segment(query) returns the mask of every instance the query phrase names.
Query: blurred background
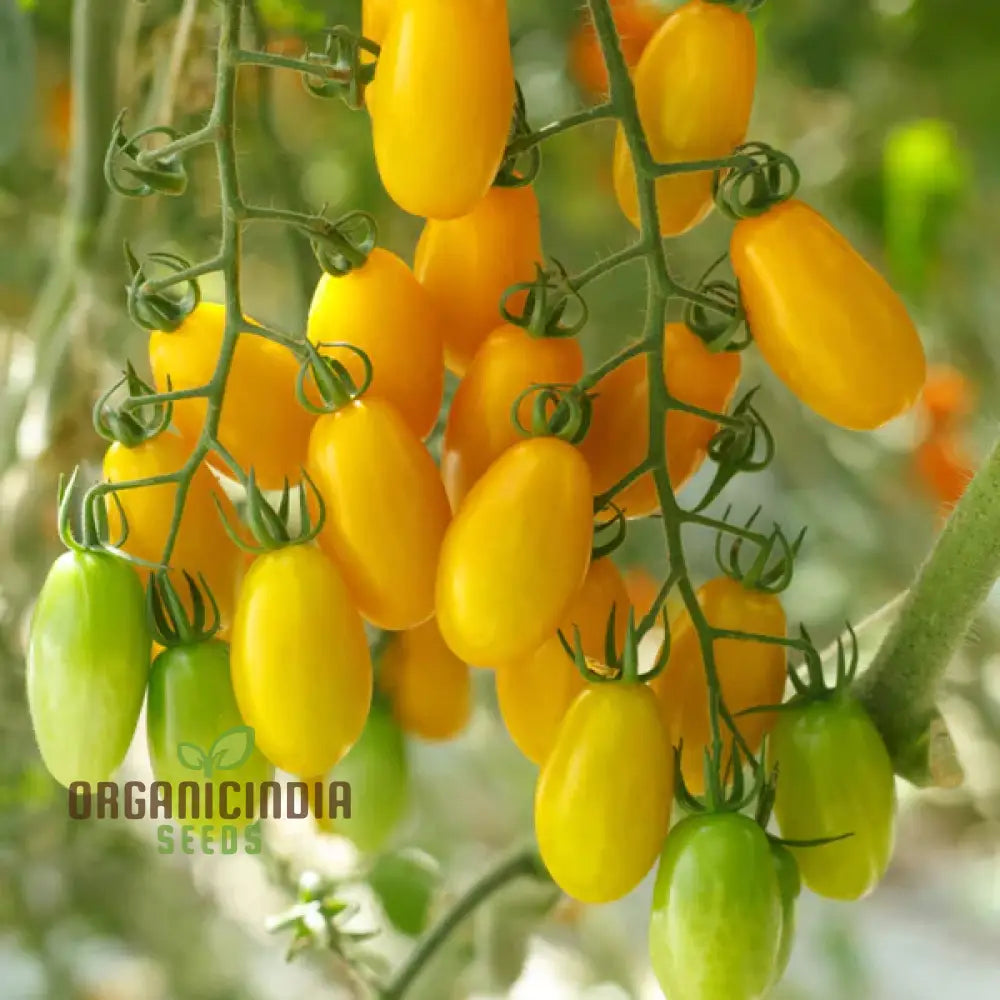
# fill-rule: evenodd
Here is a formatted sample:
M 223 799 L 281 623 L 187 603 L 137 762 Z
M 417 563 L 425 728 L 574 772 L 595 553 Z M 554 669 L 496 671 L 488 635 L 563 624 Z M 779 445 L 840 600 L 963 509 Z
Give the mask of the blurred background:
M 354 926 L 382 931 L 363 947 L 373 962 L 396 961 L 412 945 L 406 934 L 439 909 L 495 856 L 529 835 L 534 768 L 520 757 L 497 718 L 491 676 L 476 671 L 476 710 L 464 736 L 442 747 L 408 741 L 409 807 L 379 862 L 359 855 L 347 840 L 301 821 L 267 825 L 263 856 L 160 856 L 152 824 L 68 822 L 63 794 L 42 769 L 31 735 L 23 693 L 23 638 L 33 596 L 60 547 L 53 528 L 56 479 L 77 464 L 96 476 L 104 445 L 90 429 L 90 406 L 129 358 L 145 369 L 144 335 L 125 316 L 121 244 L 126 235 L 138 253 L 167 249 L 197 260 L 213 249 L 218 222 L 214 164 L 207 151 L 188 158 L 192 182 L 185 198 L 127 202 L 105 191 L 99 167 L 112 119 L 126 105 L 134 123 L 196 127 L 211 99 L 216 10 L 210 0 L 102 0 L 90 22 L 88 71 L 106 94 L 104 117 L 74 134 L 71 0 L 0 0 L 0 736 L 0 994 L 7 1000 L 314 1000 L 359 995 L 337 955 L 315 951 L 286 966 L 287 937 L 266 935 L 265 918 L 287 906 L 305 868 L 345 880 L 341 893 L 361 906 Z M 804 197 L 827 214 L 905 292 L 935 367 L 926 401 L 912 413 L 870 436 L 841 431 L 804 411 L 751 355 L 743 387 L 760 382 L 759 404 L 777 439 L 777 459 L 766 472 L 736 481 L 727 497 L 744 516 L 757 506 L 792 532 L 810 526 L 786 609 L 825 645 L 844 623 L 876 617 L 864 635 L 872 643 L 891 615 L 881 610 L 903 590 L 996 431 L 1000 414 L 1000 240 L 1000 137 L 995 106 L 1000 87 L 1000 5 L 986 0 L 771 0 L 755 17 L 762 57 L 751 136 L 788 151 L 802 167 Z M 1000 624 L 993 600 L 951 673 L 942 701 L 967 774 L 960 791 L 918 793 L 902 785 L 899 847 L 886 882 L 869 900 L 848 906 L 803 896 L 799 936 L 783 1000 L 929 1000 L 942 994 L 969 1000 L 1000 997 Z M 425 998 L 492 997 L 606 1000 L 659 997 L 644 956 L 649 885 L 618 904 L 588 910 L 553 901 L 551 892 L 514 885 L 463 926 L 411 995 Z M 307 95 L 295 73 L 242 77 L 238 139 L 246 185 L 254 200 L 296 208 L 367 209 L 379 218 L 383 243 L 410 260 L 420 224 L 391 205 L 374 172 L 367 115 Z M 631 238 L 609 186 L 612 128 L 601 123 L 548 142 L 539 187 L 546 249 L 574 272 Z M 510 0 L 516 60 L 532 123 L 539 126 L 598 98 L 602 78 L 575 0 Z M 248 311 L 282 329 L 300 332 L 317 270 L 306 245 L 250 230 L 245 285 Z M 583 337 L 589 360 L 598 361 L 641 330 L 642 268 L 625 268 L 587 290 L 593 318 Z M 272 49 L 296 55 L 329 24 L 359 24 L 358 0 L 257 0 Z M 714 217 L 669 249 L 673 267 L 692 284 L 727 243 L 728 223 Z M 641 598 L 663 569 L 656 523 L 636 526 L 618 557 Z M 652 21 L 676 3 L 621 4 L 622 29 L 638 49 Z M 712 574 L 711 538 L 690 534 L 692 560 L 702 578 Z M 140 774 L 147 768 L 141 737 L 126 766 Z

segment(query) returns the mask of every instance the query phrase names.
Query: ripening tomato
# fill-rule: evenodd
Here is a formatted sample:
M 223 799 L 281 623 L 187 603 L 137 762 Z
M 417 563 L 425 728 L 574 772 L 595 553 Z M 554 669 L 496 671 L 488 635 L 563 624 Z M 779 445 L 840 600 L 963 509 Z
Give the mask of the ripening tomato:
M 362 0 L 362 34 L 367 38 L 381 45 L 388 30 L 396 0 Z
M 442 544 L 436 584 L 436 608 L 439 628 L 446 643 L 466 663 L 494 667 L 527 656 L 552 636 L 583 582 L 590 560 L 593 526 L 591 483 L 586 464 L 573 446 L 557 438 L 541 437 L 522 441 L 503 453 L 473 487 L 456 513 Z
M 937 364 L 928 369 L 927 376 L 922 395 L 922 404 L 933 428 L 951 427 L 969 417 L 975 409 L 975 392 L 968 378 L 959 370 L 949 365 Z
M 305 459 L 309 433 L 315 417 L 299 405 L 295 390 L 299 366 L 289 349 L 261 337 L 243 334 L 238 339 L 229 374 L 218 432 L 218 439 L 245 471 L 253 467 L 258 484 L 265 489 L 281 488 L 285 479 L 296 482 Z M 214 374 L 222 345 L 225 320 L 225 306 L 203 301 L 175 331 L 152 332 L 149 342 L 150 363 L 157 391 L 166 392 L 168 375 L 174 390 L 194 389 L 208 383 Z M 173 405 L 173 422 L 180 434 L 192 444 L 199 438 L 207 414 L 207 401 L 203 398 L 177 400 Z M 232 475 L 227 465 L 216 455 L 209 460 L 224 474 Z
M 566 894 L 584 903 L 611 902 L 627 894 L 646 876 L 658 856 L 669 826 L 673 794 L 673 756 L 653 693 L 642 683 L 609 682 L 588 686 L 571 705 L 539 775 L 535 796 L 535 828 L 541 856 L 552 878 Z
M 515 187 L 495 187 L 463 217 L 448 221 L 429 220 L 424 228 L 416 248 L 415 273 L 443 315 L 445 362 L 456 375 L 463 375 L 483 341 L 503 322 L 499 304 L 504 292 L 513 285 L 535 280 L 535 263 L 543 260 L 538 202 L 532 186 Z M 508 308 L 515 313 L 524 307 L 525 292 L 510 297 Z
M 436 424 L 442 398 L 444 373 L 441 318 L 432 300 L 403 261 L 387 250 L 375 248 L 363 266 L 337 278 L 325 273 L 318 284 L 309 311 L 307 335 L 314 344 L 338 341 L 347 342 L 366 352 L 373 366 L 374 378 L 367 395 L 392 402 L 418 437 L 425 438 Z M 358 355 L 344 348 L 324 349 L 322 353 L 341 362 L 359 385 L 365 369 Z
M 372 698 L 372 665 L 363 625 L 339 571 L 319 549 L 308 545 L 298 545 L 260 555 L 248 571 L 240 594 L 232 633 L 231 656 L 233 685 L 241 715 L 255 731 L 256 741 L 264 755 L 282 770 L 301 775 L 323 775 L 339 761 L 362 734 Z
M 756 75 L 756 45 L 753 29 L 747 15 L 719 3 L 691 0 L 668 17 L 646 47 L 634 75 L 637 104 L 653 157 L 659 162 L 669 163 L 726 157 L 744 140 L 753 103 Z M 704 220 L 713 206 L 713 173 L 707 171 L 676 174 L 659 178 L 656 183 L 661 235 L 678 236 Z M 617 198 L 624 215 L 637 227 L 640 219 L 634 168 L 624 133 L 619 127 L 614 154 L 614 179 Z
M 592 423 L 580 447 L 591 469 L 595 494 L 611 488 L 645 459 L 649 448 L 649 396 L 646 355 L 628 361 L 603 378 L 595 388 Z M 726 411 L 740 377 L 741 361 L 737 352 L 713 352 L 682 323 L 669 323 L 664 330 L 664 370 L 668 391 L 683 402 L 719 413 Z M 667 467 L 673 489 L 677 490 L 700 468 L 718 424 L 688 413 L 673 410 L 666 416 Z M 660 509 L 653 476 L 648 473 L 616 496 L 616 502 L 630 518 L 645 517 Z
M 861 705 L 848 694 L 842 692 L 830 698 L 802 703 L 781 713 L 769 743 L 769 766 L 778 765 L 779 771 L 774 812 L 785 840 L 812 840 L 851 835 L 845 839 L 820 846 L 792 849 L 806 885 L 819 895 L 841 900 L 855 900 L 871 892 L 884 874 L 891 858 L 895 829 L 895 787 L 891 760 L 879 733 Z
M 393 406 L 380 399 L 366 397 L 320 418 L 310 441 L 308 469 L 326 503 L 326 521 L 318 539 L 323 549 L 337 562 L 359 611 L 369 622 L 385 629 L 408 629 L 426 621 L 434 613 L 434 590 L 439 550 L 451 513 L 436 463 Z
M 672 622 L 670 656 L 665 670 L 651 683 L 660 700 L 671 742 L 681 749 L 681 769 L 688 788 L 696 795 L 704 792 L 704 752 L 711 744 L 709 697 L 698 632 L 686 610 Z M 733 716 L 749 708 L 781 703 L 786 682 L 786 654 L 783 646 L 721 638 L 714 643 L 715 663 L 725 705 Z M 708 622 L 714 627 L 783 637 L 786 633 L 786 617 L 778 596 L 750 589 L 728 577 L 718 577 L 698 589 L 698 601 Z M 764 736 L 775 725 L 775 713 L 749 714 L 735 720 L 741 734 L 753 751 L 758 749 Z
M 522 439 L 512 420 L 512 408 L 518 397 L 534 383 L 575 383 L 583 375 L 583 356 L 577 341 L 569 338 L 538 338 L 513 325 L 505 325 L 492 332 L 474 357 L 453 398 L 444 435 L 441 464 L 443 479 L 453 508 L 457 508 L 471 487 L 502 452 Z M 518 411 L 522 425 L 530 428 L 532 398 L 521 400 Z
M 643 0 L 611 0 L 612 12 L 627 64 L 630 69 L 634 69 L 647 45 L 665 18 L 663 11 Z M 590 96 L 597 97 L 608 93 L 608 76 L 598 38 L 589 12 L 585 10 L 570 42 L 570 65 L 573 75 L 580 86 Z
M 555 742 L 558 731 L 569 707 L 586 686 L 585 680 L 555 634 L 548 639 L 532 655 L 497 668 L 496 689 L 500 712 L 511 738 L 525 756 L 541 766 Z M 574 643 L 574 627 L 579 627 L 584 655 L 605 662 L 605 637 L 611 613 L 615 608 L 616 650 L 620 650 L 627 626 L 629 602 L 621 575 L 611 560 L 606 558 L 591 563 L 583 586 L 576 596 L 560 627 L 569 643 Z
M 202 464 L 192 478 L 170 562 L 175 571 L 171 579 L 188 607 L 188 588 L 178 573 L 185 570 L 195 578 L 201 573 L 210 587 L 225 625 L 230 624 L 242 569 L 242 556 L 228 536 L 213 499 L 216 495 L 232 525 L 238 522 L 237 516 L 220 485 L 207 467 Z M 161 562 L 173 515 L 177 486 L 167 483 L 119 491 L 117 495 L 125 515 L 128 531 L 124 551 L 153 564 Z M 110 484 L 153 477 L 180 470 L 191 456 L 191 446 L 180 437 L 167 431 L 130 449 L 117 441 L 107 449 L 103 465 L 105 478 Z M 121 531 L 118 506 L 110 498 L 106 503 L 112 537 Z
M 409 803 L 409 772 L 403 735 L 387 705 L 377 699 L 373 703 L 369 717 L 360 738 L 332 772 L 331 780 L 348 782 L 351 790 L 350 816 L 333 819 L 333 831 L 347 837 L 363 852 L 375 853 L 383 847 L 402 819 Z
M 235 782 L 239 785 L 226 809 L 238 815 L 219 815 L 218 820 L 229 824 L 242 825 L 253 820 L 243 814 L 244 786 L 268 781 L 272 773 L 269 763 L 254 745 L 253 736 L 239 713 L 231 680 L 229 647 L 227 643 L 215 639 L 168 648 L 158 655 L 150 671 L 146 715 L 147 745 L 155 779 L 171 783 L 175 794 L 182 781 L 213 781 L 221 794 L 223 782 Z
M 95 784 L 109 779 L 125 756 L 138 720 L 148 676 L 151 638 L 147 623 L 143 588 L 132 568 L 122 560 L 106 553 L 68 551 L 58 558 L 49 571 L 33 611 L 27 647 L 27 697 L 36 741 L 47 769 L 65 787 L 78 780 Z
M 732 231 L 731 256 L 753 338 L 770 367 L 800 401 L 831 422 L 852 430 L 872 430 L 905 411 L 917 400 L 926 378 L 926 361 L 918 333 L 903 304 L 888 284 L 820 214 L 795 198 L 775 206 L 759 216 L 740 220 Z M 803 323 L 808 326 L 808 335 L 803 337 Z
M 957 433 L 945 430 L 933 432 L 919 445 L 914 454 L 914 465 L 921 482 L 929 495 L 935 499 L 944 511 L 950 510 L 960 499 L 975 473 L 975 464 Z
M 388 695 L 395 719 L 404 732 L 431 741 L 451 740 L 464 730 L 471 713 L 471 681 L 469 667 L 455 656 L 443 641 L 435 618 L 417 627 L 391 637 L 381 659 L 379 673 L 379 687 Z
M 776 984 L 783 976 L 787 968 L 794 943 L 797 901 L 801 893 L 802 883 L 800 871 L 794 856 L 789 849 L 778 843 L 770 841 L 771 856 L 775 866 L 782 903 L 782 933 L 772 983 Z
M 486 195 L 501 165 L 509 131 L 515 94 L 506 0 L 479 0 L 474 4 L 456 4 L 451 0 L 398 0 L 382 44 L 374 81 L 368 89 L 376 162 L 384 185 L 391 198 L 409 214 L 447 220 L 466 214 Z
M 666 839 L 655 883 L 649 932 L 650 952 L 654 973 L 664 993 L 672 1000 L 763 1000 L 772 984 L 782 937 L 782 896 L 766 833 L 752 819 L 737 813 L 722 812 L 691 816 L 679 822 Z

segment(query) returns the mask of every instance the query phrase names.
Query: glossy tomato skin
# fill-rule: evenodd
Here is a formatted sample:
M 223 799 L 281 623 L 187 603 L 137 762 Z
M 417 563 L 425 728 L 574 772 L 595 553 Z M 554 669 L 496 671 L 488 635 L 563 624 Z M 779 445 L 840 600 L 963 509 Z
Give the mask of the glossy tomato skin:
M 580 447 L 593 474 L 595 494 L 607 491 L 644 460 L 649 448 L 649 395 L 646 356 L 631 359 L 605 377 L 596 385 L 591 427 Z M 735 352 L 712 353 L 699 338 L 682 323 L 670 323 L 664 330 L 664 371 L 669 392 L 682 401 L 718 413 L 726 412 L 740 378 L 741 360 Z M 709 445 L 718 428 L 716 423 L 691 414 L 671 410 L 666 417 L 667 464 L 671 483 L 676 492 L 701 467 Z M 645 517 L 660 509 L 653 476 L 648 473 L 619 494 L 616 501 L 630 518 Z
M 424 438 L 434 429 L 441 404 L 444 373 L 441 317 L 433 301 L 402 260 L 387 250 L 375 248 L 363 266 L 337 278 L 325 273 L 318 283 L 309 311 L 307 334 L 312 343 L 347 342 L 367 353 L 375 375 L 366 396 L 382 398 L 395 405 L 417 437 Z M 344 348 L 323 349 L 322 353 L 343 363 L 359 386 L 365 369 L 358 355 Z
M 512 115 L 514 88 L 506 0 L 480 0 L 476 3 L 458 5 L 449 0 L 398 0 L 384 37 L 374 82 L 367 89 L 376 161 L 384 185 L 391 198 L 408 213 L 429 218 L 452 219 L 468 213 L 488 191 L 502 162 Z
M 662 990 L 672 1000 L 761 1000 L 771 987 L 782 935 L 782 901 L 778 878 L 765 832 L 748 817 L 735 813 L 712 813 L 688 817 L 677 824 L 667 837 L 655 882 L 649 935 L 652 966 Z
M 673 791 L 673 756 L 654 696 L 645 684 L 613 682 L 589 685 L 572 704 L 561 725 L 556 741 L 540 772 L 535 795 L 535 829 L 541 856 L 552 878 L 564 892 L 583 903 L 613 902 L 630 892 L 647 875 L 663 845 L 669 825 Z
M 576 448 L 558 439 L 545 437 L 522 441 L 502 454 L 470 491 L 451 522 L 442 545 L 436 585 L 437 621 L 445 642 L 460 659 L 479 666 L 499 666 L 530 654 L 552 635 L 583 582 L 589 564 L 592 541 L 592 507 L 590 475 Z
M 391 405 L 376 398 L 363 398 L 319 419 L 312 435 L 307 466 L 326 503 L 326 521 L 319 537 L 320 545 L 338 565 L 361 614 L 375 626 L 392 630 L 412 628 L 429 619 L 434 611 L 434 589 L 439 550 L 451 513 L 438 470 L 426 449 Z
M 395 0 L 362 0 L 362 32 L 365 37 L 381 45 L 387 32 L 395 4 Z
M 299 364 L 287 348 L 258 336 L 240 335 L 234 354 L 219 426 L 218 438 L 245 471 L 253 467 L 258 484 L 267 489 L 281 489 L 285 478 L 298 482 L 314 417 L 299 405 L 295 391 Z M 173 390 L 196 388 L 209 382 L 215 370 L 222 344 L 225 319 L 225 306 L 203 301 L 175 332 L 152 332 L 149 342 L 150 363 L 157 391 L 166 392 L 168 375 Z M 177 400 L 173 407 L 173 424 L 190 445 L 198 440 L 206 417 L 207 403 L 203 398 Z M 223 474 L 233 475 L 227 465 L 215 455 L 209 459 Z
M 233 685 L 241 715 L 255 731 L 257 745 L 271 762 L 294 775 L 325 775 L 360 737 L 369 711 L 372 694 L 372 666 L 363 625 L 339 571 L 319 549 L 305 544 L 259 555 L 248 572 L 241 591 L 232 632 L 231 657 Z
M 169 782 L 175 790 L 182 781 L 237 782 L 240 787 L 229 807 L 241 810 L 239 817 L 208 819 L 208 823 L 247 824 L 249 817 L 243 815 L 244 786 L 269 780 L 272 768 L 256 746 L 238 767 L 227 766 L 235 761 L 212 761 L 211 771 L 206 773 L 191 769 L 180 760 L 179 748 L 183 743 L 202 751 L 210 760 L 220 738 L 245 724 L 237 706 L 230 674 L 229 645 L 214 639 L 167 649 L 157 656 L 150 672 L 146 713 L 147 744 L 155 780 Z
M 561 724 L 569 707 L 586 686 L 586 682 L 573 660 L 568 656 L 557 634 L 553 634 L 532 655 L 497 668 L 496 689 L 500 713 L 511 737 L 523 754 L 539 766 L 543 764 L 555 742 Z M 611 613 L 615 607 L 616 650 L 621 650 L 627 625 L 629 600 L 621 574 L 610 559 L 604 558 L 591 563 L 583 585 L 560 626 L 569 643 L 574 642 L 574 627 L 579 627 L 584 655 L 605 662 L 605 636 Z
M 242 556 L 227 534 L 213 499 L 216 495 L 232 525 L 238 523 L 237 515 L 210 470 L 203 464 L 193 475 L 170 562 L 175 572 L 171 578 L 188 606 L 188 587 L 179 573 L 185 570 L 196 579 L 202 573 L 218 604 L 224 625 L 231 623 L 236 593 L 242 573 Z M 117 495 L 125 515 L 128 531 L 124 551 L 154 565 L 160 563 L 173 515 L 176 493 L 176 485 L 168 483 L 120 491 Z M 191 446 L 180 437 L 170 432 L 165 432 L 133 448 L 128 448 L 117 442 L 108 447 L 103 464 L 104 478 L 111 483 L 143 479 L 177 471 L 184 466 L 191 454 Z M 117 505 L 110 499 L 106 505 L 112 536 L 120 534 L 121 522 Z
M 445 360 L 449 370 L 463 376 L 483 341 L 504 322 L 499 306 L 504 292 L 513 285 L 535 280 L 535 263 L 543 260 L 538 202 L 533 187 L 527 186 L 518 188 L 494 187 L 464 216 L 448 221 L 430 220 L 425 226 L 416 248 L 415 273 L 443 316 Z M 524 308 L 524 292 L 510 297 L 508 308 L 515 313 Z
M 831 422 L 853 430 L 871 430 L 902 413 L 918 399 L 926 377 L 925 355 L 915 327 L 900 299 L 888 284 L 820 214 L 794 198 L 758 216 L 738 222 L 731 239 L 731 256 L 754 341 L 770 367 L 800 401 Z
M 512 422 L 512 408 L 519 396 L 533 384 L 552 383 L 575 383 L 583 375 L 583 356 L 577 340 L 566 338 L 538 338 L 513 325 L 503 325 L 488 336 L 469 367 L 453 398 L 445 431 L 442 454 L 442 474 L 451 504 L 456 509 L 469 490 L 500 454 L 523 438 Z M 522 399 L 518 411 L 522 426 L 530 427 L 533 398 Z
M 801 893 L 802 882 L 798 864 L 790 850 L 782 845 L 771 841 L 770 846 L 772 859 L 775 865 L 782 905 L 782 929 L 780 943 L 772 982 L 776 984 L 782 977 L 787 969 L 794 943 L 796 920 L 797 899 Z
M 634 74 L 637 103 L 654 160 L 667 163 L 724 157 L 745 139 L 753 102 L 756 79 L 756 41 L 748 16 L 717 3 L 690 0 L 666 19 L 645 49 Z M 661 235 L 678 236 L 694 227 L 710 213 L 713 203 L 711 171 L 667 176 L 656 179 Z M 623 132 L 619 128 L 614 155 L 614 184 L 621 211 L 638 227 L 639 211 L 633 164 Z
M 695 795 L 704 793 L 704 752 L 711 744 L 708 691 L 698 633 L 686 609 L 671 623 L 671 649 L 666 668 L 652 683 L 660 701 L 673 746 L 681 748 L 681 769 L 687 786 Z M 716 668 L 727 708 L 734 715 L 752 707 L 781 703 L 786 682 L 786 654 L 783 646 L 724 639 L 714 642 Z M 718 577 L 701 586 L 696 595 L 707 621 L 714 627 L 784 637 L 787 626 L 785 613 L 778 596 L 749 589 L 729 577 Z M 737 727 L 752 750 L 757 751 L 765 734 L 775 726 L 775 713 L 749 714 L 736 719 Z
M 612 10 L 627 65 L 631 69 L 635 68 L 646 46 L 664 20 L 664 12 L 645 0 L 612 0 Z M 608 77 L 598 38 L 589 11 L 585 10 L 571 41 L 570 54 L 570 67 L 577 83 L 587 95 L 595 98 L 608 93 Z
M 124 759 L 138 719 L 149 673 L 150 635 L 146 621 L 144 591 L 138 578 L 127 563 L 108 554 L 70 551 L 59 557 L 50 569 L 33 612 L 27 648 L 27 696 L 36 741 L 48 771 L 65 787 L 76 781 L 95 783 L 108 780 Z
M 891 760 L 879 734 L 859 703 L 843 692 L 828 699 L 802 703 L 780 714 L 769 744 L 769 762 L 780 767 L 774 811 L 783 837 L 788 840 L 816 840 L 851 833 L 852 837 L 818 847 L 792 848 L 805 884 L 817 894 L 840 900 L 857 900 L 872 891 L 886 871 L 891 858 L 895 832 L 895 787 Z
M 436 619 L 432 619 L 415 628 L 391 637 L 381 660 L 379 674 L 379 686 L 388 696 L 395 719 L 405 733 L 430 741 L 444 741 L 456 738 L 465 728 L 471 715 L 472 699 L 470 668 L 448 648 L 440 634 Z

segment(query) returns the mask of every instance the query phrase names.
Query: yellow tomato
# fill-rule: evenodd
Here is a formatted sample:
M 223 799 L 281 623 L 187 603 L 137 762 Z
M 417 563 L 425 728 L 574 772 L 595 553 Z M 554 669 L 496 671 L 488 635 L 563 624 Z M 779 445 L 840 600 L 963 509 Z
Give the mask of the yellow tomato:
M 450 740 L 460 734 L 468 722 L 471 711 L 471 680 L 468 666 L 456 657 L 446 645 L 440 634 L 436 620 L 432 619 L 418 627 L 392 637 L 380 662 L 379 686 L 388 695 L 396 721 L 404 732 L 432 741 Z
M 457 4 L 452 0 L 398 0 L 381 47 L 375 78 L 368 91 L 376 163 L 388 194 L 405 212 L 430 218 L 451 219 L 466 214 L 486 195 L 503 160 L 515 96 L 506 0 L 486 0 Z
M 172 575 L 172 581 L 189 609 L 188 587 L 179 572 L 186 571 L 196 579 L 202 573 L 218 604 L 224 624 L 230 623 L 242 569 L 241 554 L 228 537 L 213 500 L 217 495 L 232 525 L 239 519 L 208 467 L 201 465 L 192 477 L 169 565 L 178 572 Z M 173 516 L 177 487 L 170 483 L 123 490 L 117 494 L 126 518 L 128 534 L 124 548 L 131 555 L 155 564 L 160 563 Z M 114 483 L 149 478 L 177 471 L 183 467 L 191 455 L 191 447 L 178 436 L 168 431 L 129 449 L 117 441 L 108 448 L 103 463 L 105 480 Z M 120 533 L 121 526 L 119 511 L 113 499 L 106 503 L 112 538 Z
M 496 687 L 500 712 L 511 737 L 522 753 L 537 764 L 542 765 L 556 739 L 559 727 L 570 705 L 586 686 L 585 680 L 555 633 L 529 657 L 497 668 Z M 604 558 L 592 563 L 583 585 L 560 627 L 570 644 L 574 644 L 574 627 L 579 628 L 584 655 L 605 662 L 605 639 L 612 608 L 615 612 L 616 650 L 620 651 L 627 625 L 629 602 L 622 576 L 610 559 Z
M 725 157 L 744 140 L 752 107 L 756 77 L 756 41 L 748 16 L 718 3 L 691 0 L 668 17 L 643 52 L 634 76 L 638 107 L 654 160 L 669 163 Z M 676 236 L 688 231 L 706 217 L 713 206 L 712 171 L 665 176 L 656 181 L 661 235 Z M 620 208 L 633 224 L 639 226 L 639 211 L 633 163 L 623 131 L 619 127 L 614 156 L 614 184 Z
M 444 538 L 437 576 L 436 607 L 439 627 L 448 646 L 466 663 L 493 667 L 522 658 L 536 649 L 554 633 L 584 579 L 589 564 L 592 542 L 592 503 L 589 471 L 575 447 L 555 438 L 532 438 L 511 447 L 498 458 L 466 496 Z
M 255 335 L 240 335 L 229 374 L 218 433 L 219 440 L 245 470 L 254 469 L 258 484 L 266 489 L 281 488 L 286 477 L 295 483 L 304 464 L 310 429 L 315 418 L 299 405 L 295 392 L 299 364 L 291 352 L 283 346 Z M 174 390 L 193 389 L 211 381 L 221 349 L 226 311 L 221 304 L 202 302 L 175 332 L 152 332 L 149 342 L 150 362 L 157 391 L 166 392 L 168 375 Z M 182 436 L 192 443 L 200 436 L 208 405 L 202 397 L 175 401 L 172 421 Z M 215 455 L 210 461 L 225 474 L 232 475 L 227 465 Z
M 434 613 L 434 590 L 439 548 L 451 515 L 448 501 L 435 462 L 395 409 L 384 400 L 364 398 L 319 419 L 311 437 L 307 467 L 326 503 L 326 520 L 318 542 L 340 567 L 356 606 L 367 620 L 383 629 L 408 629 L 426 621 Z
M 256 744 L 274 765 L 293 774 L 319 775 L 327 773 L 361 736 L 372 698 L 372 667 L 363 625 L 340 573 L 323 553 L 310 545 L 298 545 L 264 554 L 252 564 L 240 594 L 231 638 L 231 665 L 234 690 L 242 717 L 254 729 Z
M 446 364 L 454 373 L 463 375 L 481 344 L 501 323 L 500 303 L 503 293 L 514 284 L 535 280 L 535 263 L 543 260 L 537 197 L 530 186 L 516 188 L 495 187 L 465 216 L 449 221 L 428 221 L 416 248 L 415 273 L 442 313 Z M 524 306 L 525 294 L 511 296 L 507 307 L 515 313 Z
M 395 0 L 362 0 L 362 34 L 367 38 L 381 45 L 383 42 L 388 29 L 395 5 Z
M 436 425 L 443 389 L 442 324 L 438 310 L 405 263 L 391 252 L 376 247 L 364 265 L 339 278 L 324 274 L 317 286 L 309 312 L 307 335 L 313 343 L 345 341 L 363 350 L 372 362 L 374 377 L 368 394 L 393 403 L 418 437 L 426 437 Z M 343 348 L 323 350 L 324 354 L 343 363 L 358 384 L 363 380 L 364 366 L 356 353 Z
M 595 494 L 608 490 L 645 459 L 649 446 L 649 401 L 646 357 L 638 356 L 610 373 L 596 385 L 592 424 L 580 447 L 592 471 Z M 739 355 L 732 352 L 713 353 L 682 323 L 667 324 L 664 334 L 664 371 L 668 389 L 678 400 L 715 412 L 725 412 L 734 392 L 742 369 Z M 688 413 L 670 411 L 666 418 L 667 467 L 673 489 L 677 490 L 700 468 L 718 424 Z M 652 475 L 648 473 L 619 494 L 616 500 L 630 518 L 647 516 L 660 508 Z
M 535 795 L 535 828 L 541 856 L 552 878 L 567 895 L 586 903 L 611 902 L 627 894 L 646 876 L 658 856 L 668 832 L 673 796 L 673 755 L 654 695 L 643 683 L 614 682 L 591 685 L 573 702 L 560 728 L 557 739 L 540 772 Z
M 659 698 L 672 743 L 681 747 L 681 766 L 685 782 L 694 794 L 704 793 L 704 752 L 711 744 L 708 690 L 698 634 L 686 610 L 672 621 L 670 657 L 664 672 L 651 683 Z M 714 643 L 714 657 L 724 703 L 733 716 L 749 708 L 781 703 L 786 681 L 786 652 L 783 646 L 723 638 Z M 780 601 L 775 595 L 749 589 L 727 576 L 711 580 L 698 590 L 698 600 L 708 622 L 716 628 L 784 637 L 786 633 L 786 617 Z M 757 751 L 765 734 L 775 726 L 775 713 L 748 714 L 735 720 L 739 730 L 752 751 Z M 731 736 L 723 723 L 723 739 L 728 743 Z
M 732 234 L 731 257 L 754 340 L 767 362 L 788 388 L 806 405 L 835 424 L 854 430 L 871 430 L 905 411 L 918 399 L 926 377 L 925 357 L 918 333 L 903 304 L 888 284 L 819 213 L 795 199 L 777 205 L 761 215 L 738 222 Z
M 512 420 L 512 407 L 518 397 L 534 383 L 574 383 L 583 375 L 583 358 L 578 342 L 568 338 L 537 338 L 516 326 L 504 325 L 491 334 L 479 350 L 459 386 L 452 401 L 444 436 L 441 465 L 443 478 L 452 506 L 456 507 L 493 461 L 508 448 L 522 439 Z M 518 412 L 523 425 L 530 428 L 532 398 L 522 399 Z

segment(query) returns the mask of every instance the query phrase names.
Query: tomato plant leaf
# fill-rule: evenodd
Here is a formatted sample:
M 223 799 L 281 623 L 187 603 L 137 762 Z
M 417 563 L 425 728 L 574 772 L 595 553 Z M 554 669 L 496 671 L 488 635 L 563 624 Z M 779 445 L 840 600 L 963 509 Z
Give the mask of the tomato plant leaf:
M 252 753 L 254 748 L 254 733 L 252 728 L 244 725 L 235 727 L 220 735 L 211 747 L 210 756 L 215 770 L 233 770 L 245 763 Z
M 22 140 L 29 120 L 33 102 L 35 71 L 34 43 L 29 20 L 18 0 L 0 0 L 0 92 L 3 96 L 4 108 L 0 118 L 0 164 L 14 155 Z
M 178 760 L 184 767 L 191 770 L 202 771 L 209 760 L 209 758 L 201 748 L 195 744 L 186 742 L 178 744 Z

